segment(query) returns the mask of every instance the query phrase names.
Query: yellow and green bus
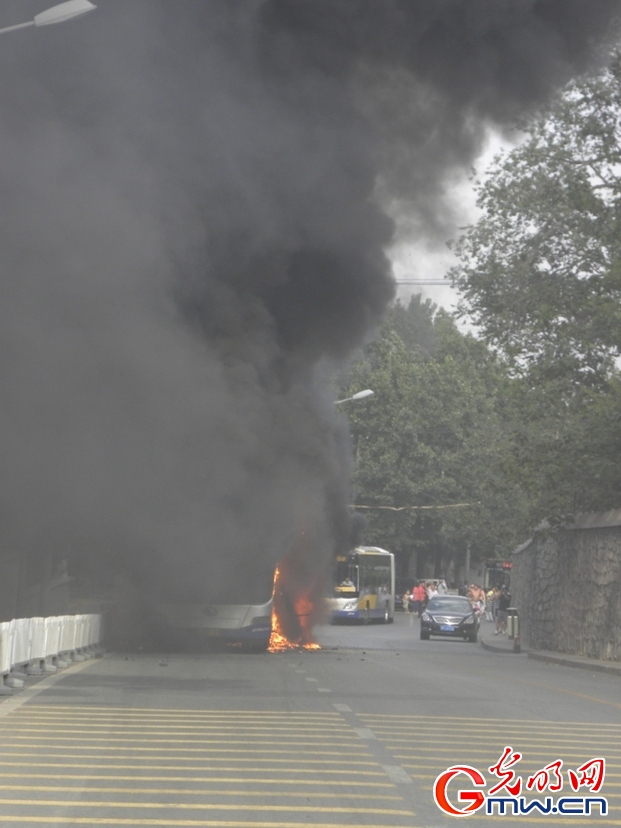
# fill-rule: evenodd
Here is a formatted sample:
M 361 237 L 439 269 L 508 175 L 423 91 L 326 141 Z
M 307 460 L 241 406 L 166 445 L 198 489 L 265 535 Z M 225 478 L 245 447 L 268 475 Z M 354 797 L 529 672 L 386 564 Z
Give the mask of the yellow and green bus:
M 395 590 L 395 563 L 394 554 L 378 547 L 362 546 L 345 555 L 337 556 L 335 570 L 333 593 L 329 601 L 330 605 L 332 624 L 344 621 L 355 621 L 365 623 L 375 621 L 390 623 L 394 620 Z

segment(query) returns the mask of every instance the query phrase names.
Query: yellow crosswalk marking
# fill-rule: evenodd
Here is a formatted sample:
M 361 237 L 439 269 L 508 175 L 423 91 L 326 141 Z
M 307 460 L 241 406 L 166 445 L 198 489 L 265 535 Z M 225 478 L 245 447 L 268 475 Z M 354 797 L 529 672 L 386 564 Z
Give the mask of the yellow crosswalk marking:
M 381 721 L 393 720 L 400 725 L 406 725 L 407 722 L 424 723 L 437 727 L 446 722 L 458 723 L 475 727 L 480 731 L 481 727 L 481 719 L 477 718 L 449 716 L 432 716 L 417 714 L 359 714 L 359 718 L 368 721 L 374 720 Z M 573 727 L 591 730 L 601 728 L 607 731 L 616 728 L 621 730 L 621 724 L 615 723 L 599 723 L 568 721 L 534 720 L 521 719 L 513 721 L 502 718 L 489 718 L 485 717 L 485 726 L 502 725 L 503 731 L 508 727 L 522 728 L 529 725 L 538 729 L 547 725 L 559 728 Z
M 341 781 L 313 779 L 303 779 L 285 780 L 278 778 L 269 779 L 262 776 L 254 778 L 238 776 L 234 777 L 203 776 L 199 777 L 175 776 L 149 776 L 135 775 L 131 776 L 115 775 L 98 775 L 90 773 L 87 767 L 85 773 L 72 775 L 66 774 L 16 773 L 4 773 L 0 774 L 1 779 L 15 778 L 104 780 L 127 781 L 171 781 L 236 783 L 260 783 L 272 785 L 276 782 L 284 785 L 305 785 L 346 786 L 350 789 L 353 783 L 349 780 Z M 370 782 L 365 780 L 362 784 L 366 787 L 395 787 L 390 783 L 384 783 Z M 377 772 L 371 775 L 384 777 L 385 773 Z
M 238 748 L 202 747 L 174 747 L 168 748 L 163 746 L 151 747 L 136 746 L 133 740 L 128 740 L 132 744 L 128 746 L 118 746 L 114 744 L 109 744 L 101 747 L 110 751 L 138 752 L 197 753 L 205 754 L 210 753 L 245 754 L 243 755 L 254 754 L 268 755 L 277 754 L 289 754 L 298 755 L 300 751 L 300 745 L 282 749 L 274 748 L 267 750 L 250 746 Z M 365 754 L 362 749 L 357 749 L 355 753 L 336 750 L 305 750 L 306 754 L 318 756 L 337 756 L 344 757 L 344 761 L 349 761 L 349 757 L 354 757 Z M 32 743 L 27 747 L 37 747 L 41 749 L 47 749 L 51 746 L 46 742 Z M 72 750 L 76 751 L 83 750 L 93 750 L 92 746 L 72 745 Z M 168 743 L 172 740 L 154 740 L 158 742 Z M 54 736 L 54 741 L 59 741 L 60 737 Z M 72 741 L 69 736 L 62 741 Z M 182 742 L 185 746 L 185 740 L 178 740 Z
M 60 711 L 92 716 L 100 711 L 108 715 L 126 714 L 136 715 L 145 714 L 149 715 L 162 714 L 168 717 L 174 716 L 176 717 L 193 716 L 204 718 L 227 715 L 235 719 L 258 717 L 267 718 L 271 717 L 281 720 L 301 718 L 334 720 L 342 723 L 342 718 L 338 713 L 305 711 L 275 711 L 256 709 L 215 709 L 211 710 L 199 709 L 142 708 L 104 706 L 90 706 L 86 709 L 82 706 L 44 704 L 27 708 L 35 714 L 43 710 L 47 712 Z M 23 708 L 21 714 L 25 714 Z
M 70 825 L 123 825 L 135 828 L 142 826 L 167 826 L 167 828 L 292 828 L 343 828 L 343 823 L 314 823 L 307 820 L 303 822 L 247 821 L 155 819 L 141 818 L 138 824 L 134 818 L 88 817 L 73 817 L 9 816 L 0 814 L 0 822 L 16 822 Z M 369 822 L 362 824 L 347 823 L 347 828 L 368 828 Z M 373 822 L 373 828 L 395 828 L 394 823 L 390 825 L 383 825 Z M 406 828 L 417 828 L 409 821 Z
M 240 803 L 230 804 L 171 802 L 166 803 L 144 802 L 109 802 L 105 800 L 97 801 L 46 800 L 18 799 L 0 799 L 0 805 L 7 806 L 56 807 L 154 809 L 167 810 L 213 810 L 222 811 L 231 810 L 242 811 L 246 810 L 261 811 L 331 813 L 355 813 L 385 815 L 409 816 L 413 815 L 410 810 L 386 809 L 371 807 L 352 808 L 336 806 L 318 806 L 308 805 L 300 806 L 269 804 L 265 805 Z
M 9 761 L 0 760 L 0 766 L 51 767 L 84 767 L 85 761 L 94 758 L 106 758 L 104 748 L 91 756 L 84 756 L 83 761 L 78 763 L 56 762 L 50 760 L 66 758 L 75 759 L 75 753 L 60 754 L 56 753 L 49 753 L 42 757 L 40 753 L 32 753 L 2 749 L 2 756 L 7 757 L 14 757 Z M 88 767 L 120 769 L 136 768 L 154 770 L 203 770 L 213 767 L 213 758 L 209 757 L 202 759 L 196 756 L 185 758 L 176 756 L 174 765 L 150 765 L 142 762 L 138 765 L 121 764 L 117 761 L 112 764 L 96 763 L 89 762 Z M 336 765 L 340 770 L 343 764 L 342 760 L 330 759 L 280 758 L 272 757 L 268 760 L 261 760 L 261 770 L 282 773 L 296 773 L 307 772 L 314 765 Z M 376 762 L 369 760 L 347 759 L 347 766 L 377 766 Z M 235 768 L 239 768 L 242 763 L 256 763 L 256 757 L 237 757 Z M 339 773 L 352 774 L 365 774 L 365 770 L 353 769 L 341 769 Z M 160 758 L 151 756 L 148 761 L 170 762 L 170 756 Z M 203 765 L 180 765 L 179 762 L 203 762 Z M 16 760 L 31 757 L 39 761 L 20 762 Z M 218 764 L 218 770 L 233 769 Z M 287 764 L 286 768 L 269 766 L 270 765 Z
M 216 788 L 210 789 L 202 788 L 198 789 L 156 788 L 130 788 L 107 786 L 99 787 L 88 785 L 88 793 L 118 793 L 131 795 L 140 794 L 165 794 L 201 796 L 216 796 L 293 798 L 344 799 L 354 799 L 358 801 L 362 798 L 360 793 L 340 792 L 336 793 L 322 792 L 283 792 L 259 790 L 254 791 L 229 789 L 224 791 Z M 0 790 L 22 791 L 57 792 L 71 792 L 84 793 L 84 786 L 67 786 L 11 785 L 0 785 Z M 399 801 L 402 797 L 386 794 L 365 794 L 365 800 Z M 390 784 L 384 787 L 392 787 Z
M 73 732 L 90 731 L 94 729 L 103 730 L 107 732 L 143 732 L 147 730 L 155 732 L 164 731 L 211 733 L 219 732 L 226 733 L 232 732 L 244 735 L 261 735 L 265 732 L 282 734 L 281 738 L 299 738 L 300 734 L 304 734 L 305 739 L 314 738 L 319 739 L 334 738 L 344 733 L 351 734 L 351 729 L 344 727 L 329 726 L 325 728 L 309 725 L 295 725 L 295 730 L 293 734 L 291 726 L 262 725 L 184 724 L 154 724 L 147 722 L 143 724 L 138 723 L 124 724 L 116 722 L 116 727 L 106 724 L 100 724 L 86 720 L 77 724 L 73 720 L 66 720 Z M 18 732 L 54 732 L 58 730 L 59 722 L 52 722 L 43 726 L 40 721 L 34 722 L 38 726 L 33 728 L 33 722 L 29 719 L 27 724 L 19 723 L 9 720 L 9 724 L 2 727 L 3 731 Z

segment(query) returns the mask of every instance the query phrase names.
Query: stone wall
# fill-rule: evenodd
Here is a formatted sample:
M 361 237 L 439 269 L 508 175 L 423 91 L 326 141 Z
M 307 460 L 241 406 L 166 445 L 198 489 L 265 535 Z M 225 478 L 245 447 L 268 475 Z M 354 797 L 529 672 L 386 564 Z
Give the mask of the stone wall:
M 575 523 L 554 532 L 543 529 L 536 532 L 532 540 L 514 552 L 511 585 L 514 605 L 519 609 L 521 643 L 532 649 L 543 649 L 604 659 L 621 660 L 621 511 L 599 515 L 578 516 Z

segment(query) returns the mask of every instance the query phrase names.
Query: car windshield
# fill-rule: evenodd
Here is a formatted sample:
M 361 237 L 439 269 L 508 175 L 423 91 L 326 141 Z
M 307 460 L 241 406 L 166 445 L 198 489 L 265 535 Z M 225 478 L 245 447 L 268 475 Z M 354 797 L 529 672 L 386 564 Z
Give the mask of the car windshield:
M 432 612 L 454 612 L 464 614 L 470 613 L 473 609 L 470 603 L 466 598 L 456 597 L 447 597 L 443 596 L 433 598 L 428 602 L 427 611 Z

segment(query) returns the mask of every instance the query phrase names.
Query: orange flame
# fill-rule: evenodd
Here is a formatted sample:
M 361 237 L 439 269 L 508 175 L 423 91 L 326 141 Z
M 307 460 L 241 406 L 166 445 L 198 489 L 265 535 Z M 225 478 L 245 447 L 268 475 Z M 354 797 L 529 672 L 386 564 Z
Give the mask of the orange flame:
M 273 593 L 272 620 L 272 627 L 268 650 L 273 653 L 284 652 L 290 650 L 320 650 L 320 646 L 312 640 L 312 634 L 311 630 L 314 606 L 311 596 L 313 590 L 312 586 L 302 590 L 292 597 L 287 588 L 285 573 L 287 568 L 278 567 L 275 573 Z

